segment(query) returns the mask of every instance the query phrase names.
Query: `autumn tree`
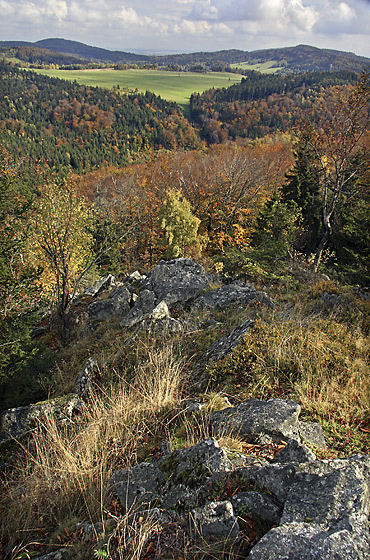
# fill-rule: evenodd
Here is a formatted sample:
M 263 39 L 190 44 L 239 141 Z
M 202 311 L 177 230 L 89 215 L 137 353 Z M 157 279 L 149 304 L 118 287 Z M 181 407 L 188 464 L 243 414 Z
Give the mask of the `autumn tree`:
M 201 239 L 198 234 L 198 230 L 201 220 L 192 214 L 190 204 L 186 198 L 182 195 L 180 191 L 170 190 L 167 192 L 166 198 L 160 211 L 160 218 L 161 226 L 165 232 L 168 247 L 166 255 L 170 258 L 176 258 L 184 255 L 186 248 L 191 247 L 201 248 Z
M 369 77 L 364 73 L 359 82 L 350 91 L 349 95 L 339 95 L 331 118 L 316 127 L 308 123 L 301 132 L 301 141 L 305 142 L 312 152 L 316 164 L 318 164 L 320 192 L 320 202 L 323 230 L 323 234 L 317 247 L 314 260 L 314 271 L 318 270 L 324 249 L 333 231 L 333 219 L 341 203 L 345 199 L 349 200 L 356 195 L 356 191 L 360 176 L 366 171 L 364 164 L 365 160 L 361 155 L 362 141 L 369 128 L 369 114 L 370 92 Z
M 32 260 L 39 263 L 43 268 L 43 272 L 40 278 L 40 288 L 42 293 L 46 295 L 56 304 L 61 330 L 62 341 L 66 341 L 68 328 L 68 314 L 70 306 L 79 284 L 92 259 L 92 249 L 93 239 L 91 231 L 92 220 L 85 200 L 77 195 L 74 184 L 71 180 L 67 180 L 60 184 L 52 181 L 41 187 L 36 211 L 33 216 L 33 235 L 30 246 L 30 252 Z

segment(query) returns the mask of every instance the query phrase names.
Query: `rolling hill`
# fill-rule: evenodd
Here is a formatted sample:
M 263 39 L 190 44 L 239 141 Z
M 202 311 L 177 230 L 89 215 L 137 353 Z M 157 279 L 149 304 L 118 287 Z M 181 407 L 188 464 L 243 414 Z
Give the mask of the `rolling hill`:
M 258 65 L 266 65 L 277 73 L 305 72 L 310 71 L 330 71 L 349 70 L 360 72 L 370 68 L 370 59 L 353 53 L 315 47 L 306 45 L 299 45 L 294 47 L 247 51 L 231 49 L 214 52 L 201 52 L 159 56 L 142 55 L 128 52 L 112 51 L 87 45 L 79 42 L 56 38 L 50 38 L 31 43 L 20 41 L 0 41 L 1 48 L 33 47 L 67 55 L 72 55 L 83 62 L 114 63 L 156 64 L 160 67 L 179 67 L 187 69 L 198 65 L 198 70 L 207 69 L 220 69 L 231 65 L 248 68 Z

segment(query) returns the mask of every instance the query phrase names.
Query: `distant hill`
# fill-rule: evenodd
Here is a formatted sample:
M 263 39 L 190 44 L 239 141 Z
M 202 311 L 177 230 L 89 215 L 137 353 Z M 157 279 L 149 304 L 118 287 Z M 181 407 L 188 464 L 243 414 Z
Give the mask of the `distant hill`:
M 51 38 L 31 43 L 11 41 L 0 41 L 0 47 L 7 47 L 30 46 L 37 47 L 58 53 L 73 55 L 85 61 L 100 62 L 112 62 L 116 63 L 123 62 L 146 62 L 151 58 L 146 56 L 131 53 L 116 51 L 111 51 L 104 49 L 87 45 L 76 41 L 72 41 L 59 38 Z
M 0 47 L 11 48 L 23 46 L 42 48 L 57 53 L 71 55 L 84 61 L 107 63 L 135 63 L 139 64 L 156 63 L 160 66 L 167 66 L 188 68 L 198 66 L 199 70 L 219 69 L 226 66 L 238 64 L 254 65 L 270 63 L 277 73 L 305 72 L 310 71 L 334 71 L 347 70 L 359 72 L 370 69 L 370 58 L 359 56 L 353 53 L 327 49 L 321 49 L 306 45 L 299 45 L 294 47 L 247 51 L 231 49 L 214 52 L 201 52 L 182 54 L 173 54 L 164 56 L 142 55 L 128 52 L 112 51 L 87 45 L 79 42 L 56 38 L 51 38 L 31 43 L 20 41 L 0 41 Z

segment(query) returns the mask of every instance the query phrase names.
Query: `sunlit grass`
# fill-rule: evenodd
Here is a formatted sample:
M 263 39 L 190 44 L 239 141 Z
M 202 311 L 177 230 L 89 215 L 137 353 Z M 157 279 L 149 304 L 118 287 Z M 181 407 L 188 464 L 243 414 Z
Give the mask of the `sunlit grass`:
M 192 72 L 175 72 L 156 70 L 137 69 L 119 70 L 108 69 L 94 70 L 61 70 L 37 69 L 36 72 L 48 76 L 77 82 L 82 85 L 103 87 L 111 89 L 118 86 L 123 91 L 135 92 L 137 90 L 143 93 L 150 91 L 169 101 L 173 101 L 183 106 L 187 105 L 191 94 L 195 92 L 201 93 L 211 88 L 228 87 L 241 81 L 242 76 L 238 74 L 221 72 L 196 73 Z

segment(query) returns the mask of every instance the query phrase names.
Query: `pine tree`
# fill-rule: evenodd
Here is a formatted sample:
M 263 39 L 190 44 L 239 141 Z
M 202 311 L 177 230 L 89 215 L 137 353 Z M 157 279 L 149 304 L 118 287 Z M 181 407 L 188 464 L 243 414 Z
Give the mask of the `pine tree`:
M 296 240 L 298 250 L 308 255 L 315 251 L 319 243 L 322 233 L 321 203 L 320 196 L 320 167 L 315 154 L 304 136 L 295 155 L 295 164 L 292 170 L 287 174 L 285 183 L 282 188 L 282 202 L 285 203 L 295 202 L 300 210 L 302 218 L 301 229 L 300 234 Z

